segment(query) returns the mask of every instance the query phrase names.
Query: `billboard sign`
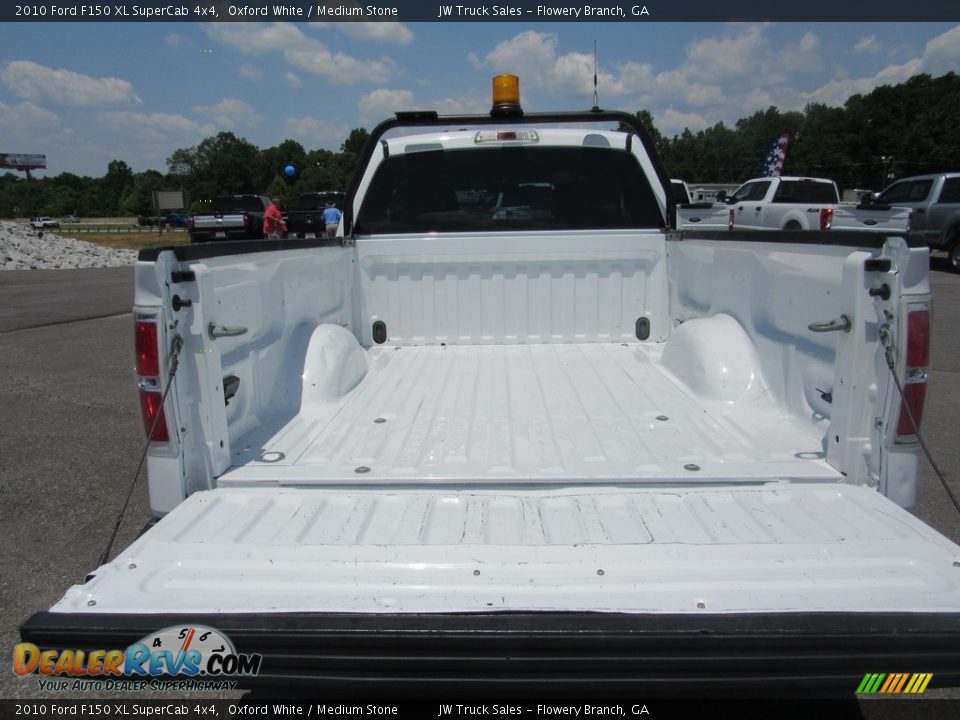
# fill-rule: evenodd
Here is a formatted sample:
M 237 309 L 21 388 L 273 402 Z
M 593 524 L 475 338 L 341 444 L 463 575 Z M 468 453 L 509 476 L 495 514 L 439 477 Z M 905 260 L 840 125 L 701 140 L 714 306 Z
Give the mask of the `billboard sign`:
M 177 210 L 187 207 L 185 195 L 182 191 L 153 191 L 154 207 L 158 210 Z
M 22 154 L 0 153 L 0 168 L 9 168 L 19 170 L 24 170 L 46 168 L 46 156 L 42 154 Z

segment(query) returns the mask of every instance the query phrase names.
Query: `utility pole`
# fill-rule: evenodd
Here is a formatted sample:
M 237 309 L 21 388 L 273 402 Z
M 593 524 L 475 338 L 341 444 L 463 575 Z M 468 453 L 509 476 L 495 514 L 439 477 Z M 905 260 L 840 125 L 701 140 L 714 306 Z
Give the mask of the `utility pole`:
M 894 178 L 895 174 L 893 165 L 895 158 L 892 156 L 881 156 L 881 160 L 883 164 L 883 176 L 880 188 L 881 190 L 887 186 Z

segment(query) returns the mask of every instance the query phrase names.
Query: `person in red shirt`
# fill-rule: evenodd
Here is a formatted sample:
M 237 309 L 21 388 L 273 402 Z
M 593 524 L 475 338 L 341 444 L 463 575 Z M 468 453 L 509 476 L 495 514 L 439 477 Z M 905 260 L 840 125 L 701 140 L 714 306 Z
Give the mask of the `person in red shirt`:
M 263 225 L 263 234 L 265 238 L 275 240 L 280 239 L 285 236 L 287 232 L 287 228 L 280 209 L 280 198 L 273 198 L 271 203 L 266 210 L 264 214 Z

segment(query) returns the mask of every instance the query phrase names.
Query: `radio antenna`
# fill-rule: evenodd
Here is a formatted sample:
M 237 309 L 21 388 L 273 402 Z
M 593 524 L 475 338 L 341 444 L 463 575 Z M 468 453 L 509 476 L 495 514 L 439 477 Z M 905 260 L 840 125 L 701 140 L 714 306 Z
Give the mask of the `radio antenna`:
M 593 97 L 593 106 L 592 110 L 596 112 L 600 110 L 598 103 L 598 90 L 597 67 L 597 41 L 594 39 L 594 65 L 593 84 L 594 88 Z

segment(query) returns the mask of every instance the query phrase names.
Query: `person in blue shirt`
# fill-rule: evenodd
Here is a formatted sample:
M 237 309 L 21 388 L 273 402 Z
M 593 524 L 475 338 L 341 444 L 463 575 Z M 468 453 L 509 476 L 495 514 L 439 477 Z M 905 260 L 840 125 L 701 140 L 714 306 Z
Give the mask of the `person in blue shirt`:
M 322 213 L 322 219 L 325 225 L 325 234 L 327 238 L 332 238 L 336 236 L 337 229 L 342 215 L 341 211 L 335 207 L 333 201 L 327 201 L 326 206 Z

